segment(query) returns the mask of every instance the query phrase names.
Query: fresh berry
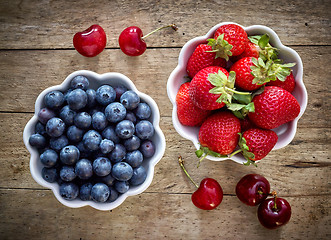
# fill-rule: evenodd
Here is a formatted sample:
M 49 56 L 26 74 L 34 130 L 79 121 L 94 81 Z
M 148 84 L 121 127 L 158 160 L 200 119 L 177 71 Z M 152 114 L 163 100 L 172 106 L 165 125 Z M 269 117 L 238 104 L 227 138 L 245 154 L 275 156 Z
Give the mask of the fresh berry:
M 108 200 L 110 193 L 109 187 L 106 184 L 102 183 L 97 183 L 92 187 L 91 192 L 91 198 L 96 202 L 106 202 Z
M 173 24 L 171 25 L 159 28 L 144 36 L 142 31 L 139 27 L 135 26 L 131 26 L 123 30 L 120 35 L 118 40 L 120 48 L 121 48 L 122 52 L 129 56 L 137 56 L 141 55 L 145 52 L 147 47 L 146 43 L 144 39 L 153 33 L 164 28 L 171 27 L 175 30 L 177 30 L 177 27 Z
M 274 86 L 267 86 L 262 94 L 256 96 L 251 100 L 254 104 L 255 108 L 255 112 L 248 113 L 249 119 L 257 126 L 261 128 L 268 129 L 273 129 L 281 125 L 291 121 L 299 115 L 300 111 L 300 106 L 298 102 L 292 94 L 285 90 L 281 88 Z
M 270 190 L 270 185 L 267 179 L 260 175 L 256 174 L 248 174 L 241 178 L 239 182 L 237 183 L 236 188 L 236 194 L 240 201 L 250 206 L 256 206 L 258 205 L 266 199 L 269 194 Z
M 48 168 L 44 167 L 42 170 L 41 175 L 44 180 L 50 183 L 53 183 L 57 181 L 58 177 L 57 171 L 56 168 Z
M 180 86 L 179 90 L 177 93 L 176 97 L 177 113 L 178 119 L 180 123 L 186 126 L 200 126 L 202 123 L 207 117 L 212 112 L 209 110 L 203 110 L 195 105 L 191 99 L 190 100 L 189 92 L 189 88 L 190 84 L 191 83 L 187 82 Z
M 241 128 L 241 132 L 243 132 L 247 130 L 252 128 L 256 128 L 256 126 L 250 121 L 248 117 L 244 117 L 246 118 L 240 119 Z
M 93 170 L 91 162 L 87 159 L 82 158 L 76 163 L 75 168 L 75 172 L 78 178 L 85 180 L 91 178 L 93 174 Z
M 91 192 L 93 185 L 92 183 L 87 183 L 83 184 L 80 188 L 79 193 L 79 198 L 84 201 L 92 200 L 91 193 Z
M 141 142 L 140 138 L 135 135 L 131 136 L 133 137 L 124 140 L 123 144 L 127 151 L 132 151 L 137 150 L 140 146 Z
M 65 147 L 60 151 L 60 159 L 63 164 L 69 165 L 73 165 L 79 160 L 80 154 L 79 150 L 76 146 L 72 145 L 69 145 Z
M 250 57 L 259 58 L 259 53 L 260 49 L 259 46 L 250 41 L 248 41 L 248 42 L 244 51 L 244 52 L 237 56 L 234 56 L 230 58 L 233 63 L 241 59 L 246 57 Z
M 145 181 L 147 177 L 147 173 L 145 168 L 141 165 L 139 167 L 133 168 L 133 174 L 129 181 L 129 182 L 132 186 L 136 186 L 141 184 Z
M 114 100 L 119 101 L 121 96 L 124 92 L 128 91 L 127 87 L 126 87 L 122 85 L 118 85 L 120 86 L 115 86 L 114 89 L 116 93 L 116 99 Z
M 92 115 L 92 127 L 96 130 L 101 131 L 106 127 L 108 123 L 105 115 L 103 112 L 97 112 Z
M 46 130 L 47 134 L 51 137 L 57 137 L 61 136 L 64 132 L 66 127 L 65 124 L 62 119 L 56 117 L 52 117 L 47 123 L 46 126 Z
M 130 90 L 123 93 L 120 98 L 120 101 L 127 110 L 131 110 L 135 109 L 138 105 L 140 101 L 140 98 L 137 93 L 131 90 Z
M 233 152 L 237 145 L 239 140 L 239 133 L 241 132 L 241 128 L 239 119 L 230 112 L 217 112 L 207 118 L 201 126 L 199 132 L 199 141 L 202 147 L 206 147 L 210 150 L 214 152 L 218 153 L 222 155 L 227 155 Z
M 112 141 L 116 144 L 118 144 L 120 142 L 120 138 L 116 135 L 115 131 L 115 127 L 111 125 L 107 126 L 102 132 L 102 137 L 106 139 L 108 139 Z
M 42 108 L 38 113 L 38 119 L 42 124 L 46 124 L 48 121 L 50 119 L 56 116 L 55 112 L 52 110 L 48 108 Z
M 77 198 L 79 194 L 79 188 L 75 183 L 71 182 L 65 182 L 61 184 L 59 190 L 61 198 L 62 197 L 66 200 L 73 200 Z
M 113 187 L 111 187 L 109 188 L 110 192 L 110 195 L 107 201 L 108 202 L 113 202 L 118 198 L 119 194 Z
M 116 95 L 116 93 L 112 86 L 106 85 L 101 85 L 96 91 L 96 99 L 98 103 L 104 106 L 106 106 L 111 103 L 115 101 Z
M 115 128 L 115 132 L 119 138 L 123 139 L 127 139 L 132 137 L 135 131 L 135 127 L 133 123 L 131 121 L 127 120 L 123 120 L 118 123 L 117 124 Z
M 60 111 L 59 116 L 64 122 L 67 126 L 68 126 L 72 125 L 74 122 L 74 118 L 77 113 L 71 109 L 70 109 L 69 105 L 67 105 L 63 107 Z
M 127 152 L 126 154 L 125 161 L 133 168 L 135 168 L 141 165 L 143 161 L 143 155 L 139 150 L 135 150 L 131 152 Z
M 74 167 L 70 166 L 68 166 L 64 165 L 60 170 L 60 174 L 59 174 L 61 179 L 66 182 L 70 182 L 75 179 L 77 175 L 76 175 Z
M 293 92 L 296 84 L 295 81 L 295 79 L 292 72 L 285 78 L 285 81 L 282 81 L 278 79 L 274 81 L 271 81 L 267 83 L 267 86 L 277 86 L 282 88 L 286 90 L 291 93 Z
M 225 68 L 226 66 L 226 62 L 224 58 L 216 57 L 216 53 L 212 51 L 212 47 L 207 44 L 199 44 L 195 49 L 191 56 L 190 57 L 187 63 L 186 70 L 188 74 L 189 77 L 192 78 L 201 70 L 206 67 L 213 66 L 219 66 Z
M 112 175 L 116 180 L 121 181 L 127 181 L 132 177 L 133 173 L 133 169 L 128 163 L 124 162 L 120 162 L 115 164 L 114 165 L 111 171 Z
M 101 178 L 104 183 L 108 186 L 113 186 L 116 180 L 111 174 L 112 173 L 108 174 L 108 175 Z
M 32 134 L 29 139 L 29 141 L 30 145 L 39 149 L 41 149 L 45 147 L 47 143 L 46 138 L 42 135 L 38 133 L 34 134 Z
M 109 122 L 114 123 L 118 122 L 122 120 L 126 117 L 126 113 L 127 113 L 126 109 L 121 103 L 117 102 L 114 102 L 110 104 L 105 108 L 105 113 L 106 117 Z
M 75 110 L 79 110 L 83 108 L 87 105 L 88 98 L 86 92 L 83 90 L 79 88 L 77 89 L 75 89 L 70 92 L 67 98 L 67 102 L 70 108 L 71 109 L 77 111 Z
M 70 83 L 72 88 L 75 89 L 79 88 L 85 90 L 87 90 L 89 87 L 89 81 L 87 77 L 81 75 L 77 75 L 79 76 L 76 76 L 72 79 Z
M 73 40 L 73 44 L 76 50 L 82 55 L 86 57 L 93 57 L 97 55 L 103 51 L 106 45 L 107 40 L 106 35 L 102 27 L 96 24 L 91 26 L 87 29 L 81 32 L 77 32 L 74 36 Z
M 124 159 L 126 154 L 126 150 L 124 146 L 121 144 L 115 144 L 115 146 L 113 150 L 110 154 L 109 156 L 110 160 L 114 163 L 120 162 Z
M 64 135 L 59 136 L 61 137 L 55 137 L 50 139 L 49 143 L 49 147 L 54 150 L 59 152 L 61 149 L 68 145 L 69 142 L 66 136 Z
M 84 134 L 83 139 L 84 146 L 89 150 L 92 151 L 98 150 L 99 148 L 99 146 L 102 140 L 102 137 L 99 132 L 98 132 L 94 130 L 90 130 Z
M 150 140 L 146 140 L 142 142 L 140 147 L 139 148 L 139 149 L 142 153 L 144 157 L 148 158 L 153 156 L 155 153 L 155 147 L 154 143 Z
M 99 157 L 93 161 L 93 172 L 98 176 L 103 177 L 108 175 L 109 174 L 110 174 L 112 166 L 110 160 L 108 158 L 104 157 Z
M 147 119 L 151 116 L 151 111 L 152 113 L 150 106 L 146 103 L 139 103 L 137 107 L 134 112 L 135 112 L 135 114 L 138 118 L 138 119 L 142 120 L 146 120 Z
M 143 121 L 138 122 L 135 127 L 136 134 L 140 139 L 145 140 L 150 139 L 154 134 L 154 127 L 151 122 L 146 120 L 141 120 Z M 124 120 L 127 121 L 129 120 Z
M 75 126 L 81 129 L 87 129 L 91 126 L 92 122 L 92 117 L 86 112 L 80 112 L 74 116 L 74 122 Z
M 40 160 L 43 165 L 48 168 L 54 167 L 57 163 L 59 158 L 58 153 L 51 149 L 46 149 L 40 156 Z
M 68 139 L 72 142 L 77 143 L 81 141 L 83 137 L 84 132 L 83 130 L 79 128 L 74 125 L 73 125 L 69 127 L 68 126 L 67 132 L 66 134 Z
M 101 142 L 99 148 L 100 146 L 100 150 L 103 154 L 107 154 L 111 152 L 114 148 L 115 147 L 114 142 L 108 139 L 103 139 Z
M 130 187 L 129 182 L 127 181 L 116 181 L 114 185 L 115 190 L 119 193 L 123 193 L 122 194 L 128 191 Z
M 62 92 L 57 90 L 55 90 L 46 94 L 45 97 L 44 101 L 47 108 L 53 109 L 57 109 L 61 107 L 64 102 L 64 96 Z

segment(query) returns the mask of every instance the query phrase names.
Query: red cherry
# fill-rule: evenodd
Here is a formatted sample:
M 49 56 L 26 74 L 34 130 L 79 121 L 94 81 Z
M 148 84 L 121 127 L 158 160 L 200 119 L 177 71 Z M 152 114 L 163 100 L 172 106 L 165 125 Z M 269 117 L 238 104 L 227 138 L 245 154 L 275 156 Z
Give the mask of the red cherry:
M 145 36 L 144 37 L 142 31 L 139 27 L 135 26 L 131 26 L 123 30 L 120 35 L 118 41 L 119 41 L 119 45 L 123 53 L 130 56 L 137 56 L 142 55 L 145 51 L 147 47 L 145 42 L 144 39 L 150 35 L 164 28 L 171 27 L 175 30 L 177 30 L 177 29 L 176 25 L 172 24 L 167 26 L 161 27 L 153 31 Z
M 265 200 L 259 205 L 258 210 L 258 218 L 261 224 L 265 227 L 270 229 L 274 229 L 286 224 L 290 220 L 291 216 L 291 209 L 290 205 L 285 199 L 281 198 L 279 198 L 275 196 L 274 198 L 270 198 Z
M 205 210 L 211 210 L 215 208 L 222 202 L 223 196 L 223 192 L 221 187 L 219 183 L 215 180 L 211 178 L 206 178 L 201 181 L 199 188 L 192 194 L 191 198 L 194 205 L 199 208 Z
M 267 179 L 260 175 L 256 174 L 249 174 L 245 176 L 237 183 L 236 188 L 236 194 L 240 201 L 250 206 L 255 206 L 259 204 L 264 200 L 266 199 L 269 194 L 270 190 L 270 185 Z
M 190 176 L 186 170 L 184 166 L 184 162 L 180 156 L 179 158 L 179 163 L 181 167 L 187 176 L 191 181 L 198 189 L 192 194 L 191 199 L 194 205 L 199 208 L 205 210 L 211 210 L 215 208 L 222 202 L 223 198 L 223 191 L 219 183 L 214 179 L 210 178 L 206 178 L 201 181 L 200 186 L 198 186 Z
M 73 44 L 76 50 L 82 55 L 86 57 L 93 57 L 97 55 L 103 51 L 106 45 L 107 39 L 106 40 L 106 35 L 102 27 L 98 25 L 93 25 L 86 29 L 87 30 L 81 32 L 77 32 L 74 36 L 73 40 Z

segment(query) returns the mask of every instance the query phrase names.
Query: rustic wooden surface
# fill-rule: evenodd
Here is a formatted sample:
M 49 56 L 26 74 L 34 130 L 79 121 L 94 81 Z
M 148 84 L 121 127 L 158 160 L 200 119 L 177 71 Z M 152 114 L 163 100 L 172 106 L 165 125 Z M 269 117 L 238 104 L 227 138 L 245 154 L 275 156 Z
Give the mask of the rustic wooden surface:
M 293 1 L 289 0 L 255 1 L 248 3 L 244 1 L 147 1 L 47 1 L 0 0 L 0 164 L 0 239 L 301 239 L 331 239 L 330 147 L 331 133 L 330 83 L 331 25 L 330 15 L 331 5 L 329 1 Z M 276 31 L 283 43 L 295 49 L 301 56 L 304 66 L 304 82 L 307 88 L 309 99 L 307 110 L 299 122 L 296 137 L 287 147 L 270 153 L 260 164 L 258 168 L 239 165 L 231 161 L 217 162 L 206 161 L 197 169 L 193 145 L 178 134 L 172 126 L 171 117 L 171 105 L 165 90 L 168 76 L 177 64 L 177 59 L 181 48 L 189 39 L 205 34 L 213 25 L 224 21 L 233 21 L 245 26 L 257 24 L 267 25 Z M 148 94 L 158 103 L 161 114 L 161 127 L 166 137 L 167 147 L 164 157 L 156 166 L 152 184 L 144 193 L 127 199 L 121 206 L 109 212 L 98 211 L 89 207 L 71 209 L 60 204 L 49 190 L 38 185 L 31 177 L 29 167 L 29 154 L 22 141 L 22 133 L 25 125 L 34 112 L 34 102 L 39 93 L 47 87 L 61 83 L 69 73 L 80 69 L 86 69 L 101 73 L 112 71 L 121 72 L 133 80 L 139 90 Z M 292 218 L 288 224 L 276 230 L 267 230 L 260 225 L 257 219 L 255 207 L 244 206 L 235 195 L 234 188 L 239 179 L 246 174 L 255 172 L 263 175 L 270 181 L 272 188 L 289 201 L 292 207 Z M 180 153 L 186 161 L 186 166 L 196 180 L 207 176 L 215 178 L 221 183 L 224 191 L 224 200 L 218 208 L 212 211 L 199 210 L 189 201 L 194 187 L 183 174 L 177 164 L 177 158 Z M 139 25 L 145 33 L 169 23 L 177 23 L 179 31 L 164 30 L 147 39 L 148 49 L 143 56 L 134 58 L 126 56 L 120 51 L 117 42 L 118 35 L 126 26 Z M 72 45 L 72 38 L 75 32 L 82 30 L 97 22 L 104 28 L 108 38 L 106 50 L 94 58 L 84 58 L 75 51 Z

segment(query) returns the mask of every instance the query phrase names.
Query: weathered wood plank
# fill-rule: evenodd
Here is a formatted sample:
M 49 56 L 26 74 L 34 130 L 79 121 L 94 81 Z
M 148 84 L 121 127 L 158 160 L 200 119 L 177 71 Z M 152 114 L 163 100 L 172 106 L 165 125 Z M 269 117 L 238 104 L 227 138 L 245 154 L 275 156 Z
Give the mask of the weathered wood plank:
M 155 169 L 155 175 L 152 183 L 147 191 L 152 192 L 183 193 L 191 192 L 194 188 L 189 181 L 181 171 L 177 161 L 179 155 L 182 155 L 186 163 L 187 168 L 197 181 L 201 180 L 205 177 L 211 177 L 219 180 L 226 194 L 234 194 L 234 188 L 239 179 L 246 174 L 254 172 L 264 175 L 270 181 L 272 188 L 278 191 L 284 195 L 292 196 L 299 195 L 314 195 L 330 193 L 330 175 L 331 171 L 330 156 L 328 149 L 330 145 L 329 140 L 331 136 L 330 130 L 325 128 L 299 128 L 294 140 L 291 144 L 284 148 L 270 153 L 260 164 L 258 168 L 252 166 L 247 167 L 231 161 L 215 162 L 205 160 L 197 170 L 196 165 L 198 160 L 194 153 L 194 147 L 192 143 L 184 139 L 174 130 L 170 117 L 163 117 L 161 120 L 161 127 L 166 137 L 167 145 L 166 153 Z M 30 156 L 23 143 L 22 138 L 22 133 L 24 126 L 32 114 L 8 114 L 2 113 L 0 116 L 0 151 L 2 153 L 0 174 L 5 181 L 0 181 L 0 187 L 5 188 L 42 188 L 32 179 L 29 168 L 29 162 Z
M 204 211 L 196 208 L 191 202 L 189 194 L 144 193 L 127 199 L 123 204 L 110 213 L 95 210 L 89 207 L 77 209 L 70 209 L 60 204 L 54 197 L 50 191 L 30 190 L 10 190 L 0 189 L 1 204 L 0 209 L 0 239 L 7 239 L 128 239 L 242 239 L 330 239 L 330 196 L 294 197 L 286 198 L 292 206 L 292 217 L 288 224 L 278 229 L 271 231 L 261 226 L 256 215 L 257 207 L 247 207 L 239 201 L 236 196 L 225 196 L 220 206 L 213 211 Z
M 235 21 L 245 26 L 257 24 L 266 25 L 274 29 L 285 44 L 298 45 L 330 45 L 330 23 L 329 12 L 331 5 L 329 1 L 321 1 L 317 4 L 311 1 L 290 1 L 286 0 L 276 1 L 255 1 L 253 5 L 239 0 L 231 1 L 152 1 L 148 0 L 138 1 L 103 1 L 92 2 L 87 0 L 74 2 L 64 1 L 26 1 L 14 0 L 12 1 L 2 1 L 0 7 L 0 49 L 28 49 L 73 48 L 72 41 L 73 35 L 77 32 L 85 29 L 93 24 L 99 24 L 104 28 L 108 38 L 107 47 L 118 47 L 117 39 L 121 31 L 126 27 L 133 25 L 139 25 L 146 34 L 158 27 L 172 23 L 178 24 L 180 30 L 176 33 L 171 33 L 171 30 L 159 33 L 147 40 L 149 46 L 154 47 L 175 46 L 180 47 L 191 38 L 206 34 L 208 30 L 219 22 L 228 21 Z
M 120 72 L 128 76 L 136 85 L 139 90 L 149 95 L 157 102 L 162 116 L 171 116 L 172 107 L 166 92 L 166 86 L 168 77 L 177 64 L 177 60 L 180 49 L 152 49 L 147 51 L 146 54 L 138 58 L 127 57 L 118 50 L 107 50 L 98 57 L 91 59 L 84 58 L 80 56 L 74 51 L 0 51 L 0 95 L 0 111 L 29 112 L 34 112 L 34 103 L 39 93 L 48 87 L 59 84 L 64 80 L 67 75 L 76 70 L 87 69 L 100 73 L 111 72 Z M 304 127 L 310 127 L 313 121 L 315 127 L 330 127 L 331 111 L 330 105 L 327 100 L 331 98 L 331 92 L 329 86 L 330 69 L 326 67 L 331 56 L 331 47 L 295 47 L 294 49 L 301 55 L 304 65 L 304 80 L 308 93 L 309 102 L 305 113 L 299 122 L 299 126 Z M 312 52 L 315 52 L 312 58 Z

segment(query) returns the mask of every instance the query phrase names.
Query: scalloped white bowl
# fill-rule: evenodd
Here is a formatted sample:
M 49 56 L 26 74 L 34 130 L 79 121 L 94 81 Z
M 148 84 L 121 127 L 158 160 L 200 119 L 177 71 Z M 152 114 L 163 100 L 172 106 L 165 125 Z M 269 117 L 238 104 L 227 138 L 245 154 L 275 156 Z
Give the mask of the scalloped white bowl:
M 303 82 L 303 68 L 302 61 L 298 53 L 292 49 L 283 45 L 278 36 L 273 30 L 268 27 L 260 25 L 255 25 L 247 27 L 244 27 L 236 23 L 230 22 L 224 22 L 219 24 L 218 24 L 211 28 L 206 35 L 193 38 L 184 45 L 180 52 L 178 60 L 178 64 L 169 76 L 167 84 L 167 91 L 169 99 L 173 105 L 172 118 L 173 124 L 177 132 L 183 137 L 193 142 L 194 146 L 199 149 L 198 133 L 200 128 L 196 127 L 190 127 L 182 125 L 179 121 L 177 116 L 176 95 L 181 85 L 187 81 L 186 65 L 189 58 L 197 46 L 202 43 L 205 43 L 207 39 L 212 38 L 215 31 L 221 26 L 227 24 L 236 24 L 244 28 L 248 35 L 262 35 L 266 33 L 269 35 L 271 45 L 279 49 L 279 57 L 284 60 L 284 63 L 296 63 L 296 65 L 292 68 L 296 83 L 295 89 L 292 93 L 299 103 L 301 108 L 299 115 L 294 120 L 279 127 L 273 130 L 278 134 L 278 141 L 272 150 L 274 150 L 282 148 L 289 144 L 293 139 L 295 135 L 298 121 L 303 114 L 307 106 L 308 97 L 306 88 Z M 240 153 L 230 158 L 219 158 L 211 156 L 207 156 L 206 158 L 213 161 L 232 160 L 238 163 L 242 164 L 246 162 L 246 160 Z
M 38 97 L 35 103 L 35 114 L 29 121 L 25 127 L 23 134 L 23 140 L 27 148 L 31 155 L 30 162 L 30 169 L 32 176 L 37 183 L 52 190 L 57 200 L 66 206 L 76 208 L 86 206 L 90 206 L 96 209 L 103 210 L 110 210 L 115 208 L 122 204 L 127 197 L 139 194 L 146 190 L 150 185 L 153 178 L 155 165 L 159 162 L 164 154 L 166 144 L 164 135 L 159 126 L 160 116 L 159 110 L 157 105 L 153 99 L 144 93 L 138 91 L 133 82 L 123 74 L 114 72 L 107 73 L 100 75 L 94 72 L 85 70 L 80 70 L 72 73 L 64 80 L 62 84 L 45 89 Z M 36 148 L 32 147 L 29 143 L 29 138 L 34 132 L 34 127 L 38 120 L 37 114 L 42 107 L 44 107 L 44 96 L 49 92 L 53 90 L 59 90 L 66 91 L 70 86 L 70 80 L 79 74 L 87 77 L 90 81 L 90 88 L 96 89 L 103 84 L 115 85 L 114 86 L 121 84 L 134 91 L 140 96 L 142 102 L 146 102 L 150 106 L 152 111 L 151 120 L 155 129 L 155 133 L 152 139 L 155 144 L 156 150 L 154 156 L 150 158 L 146 158 L 143 162 L 143 166 L 146 168 L 147 176 L 145 182 L 138 186 L 130 186 L 130 189 L 125 193 L 120 195 L 118 199 L 110 203 L 99 203 L 92 201 L 84 201 L 77 199 L 69 201 L 62 198 L 59 193 L 59 185 L 56 183 L 50 183 L 44 180 L 41 175 L 41 171 L 43 167 L 39 159 L 39 154 Z

